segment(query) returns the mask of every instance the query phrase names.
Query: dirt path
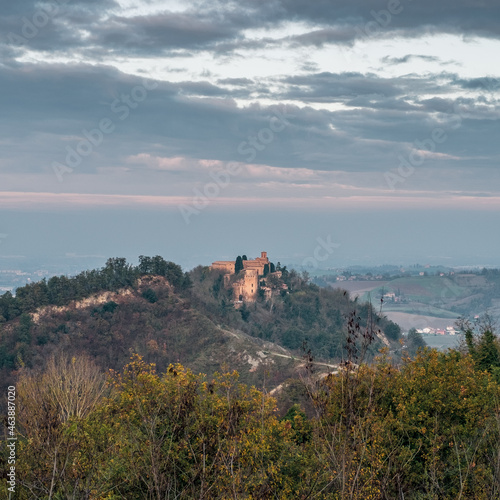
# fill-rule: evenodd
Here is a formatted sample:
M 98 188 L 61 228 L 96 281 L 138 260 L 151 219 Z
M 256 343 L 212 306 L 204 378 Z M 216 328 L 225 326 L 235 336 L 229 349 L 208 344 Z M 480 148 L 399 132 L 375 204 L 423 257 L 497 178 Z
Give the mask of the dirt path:
M 272 355 L 291 359 L 296 361 L 300 361 L 300 359 L 293 356 L 286 355 L 273 352 L 269 352 L 270 355 Z M 325 366 L 339 370 L 339 366 L 338 364 L 334 365 L 322 362 L 316 362 L 314 361 L 310 363 L 312 364 Z

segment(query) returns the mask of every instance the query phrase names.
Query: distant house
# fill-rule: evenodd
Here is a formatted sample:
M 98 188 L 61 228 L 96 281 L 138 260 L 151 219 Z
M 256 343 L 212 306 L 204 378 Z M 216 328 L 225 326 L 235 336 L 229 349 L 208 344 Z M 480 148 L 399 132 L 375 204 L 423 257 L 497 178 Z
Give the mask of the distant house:
M 446 329 L 446 333 L 449 335 L 456 335 L 457 332 L 453 326 L 447 326 Z

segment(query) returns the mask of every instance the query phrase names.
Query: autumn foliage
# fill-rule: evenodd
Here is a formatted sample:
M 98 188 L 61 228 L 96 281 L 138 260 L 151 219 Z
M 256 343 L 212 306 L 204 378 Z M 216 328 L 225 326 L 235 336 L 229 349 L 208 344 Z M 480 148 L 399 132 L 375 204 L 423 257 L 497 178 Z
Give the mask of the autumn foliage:
M 40 376 L 22 372 L 18 385 L 21 439 L 18 446 L 18 499 L 175 499 L 399 499 L 491 499 L 500 497 L 499 386 L 490 372 L 479 368 L 472 356 L 456 351 L 443 353 L 427 350 L 395 367 L 383 354 L 373 364 L 349 365 L 319 381 L 314 375 L 302 381 L 315 413 L 307 417 L 298 405 L 279 413 L 275 400 L 263 391 L 239 383 L 237 372 L 218 374 L 210 378 L 193 373 L 177 363 L 161 374 L 135 354 L 121 372 L 110 372 L 106 388 L 89 359 L 79 358 L 53 364 Z M 68 398 L 55 397 L 62 387 L 72 388 Z M 84 407 L 76 405 L 80 393 L 85 395 L 87 403 Z

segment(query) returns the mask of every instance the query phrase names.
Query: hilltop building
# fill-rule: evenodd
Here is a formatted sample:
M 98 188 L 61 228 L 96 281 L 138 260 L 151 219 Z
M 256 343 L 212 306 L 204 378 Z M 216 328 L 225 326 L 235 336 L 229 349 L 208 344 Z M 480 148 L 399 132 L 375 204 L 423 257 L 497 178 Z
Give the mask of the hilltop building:
M 259 288 L 264 288 L 266 299 L 270 294 L 265 286 L 260 287 L 260 278 L 264 276 L 265 270 L 265 265 L 270 271 L 271 263 L 267 256 L 267 252 L 261 252 L 261 256 L 255 259 L 242 261 L 243 269 L 236 276 L 235 271 L 236 261 L 217 261 L 213 262 L 210 268 L 214 270 L 222 271 L 224 275 L 224 286 L 228 288 L 232 287 L 233 291 L 233 296 L 235 303 L 248 302 L 255 302 L 258 296 Z M 281 272 L 270 273 L 280 278 Z
M 257 270 L 259 275 L 264 275 L 264 268 L 266 264 L 270 265 L 270 262 L 267 256 L 267 252 L 261 252 L 261 256 L 253 260 L 242 260 L 243 264 L 244 270 Z M 235 269 L 235 265 L 236 261 L 216 261 L 212 263 L 211 269 L 223 271 L 229 273 L 234 273 Z

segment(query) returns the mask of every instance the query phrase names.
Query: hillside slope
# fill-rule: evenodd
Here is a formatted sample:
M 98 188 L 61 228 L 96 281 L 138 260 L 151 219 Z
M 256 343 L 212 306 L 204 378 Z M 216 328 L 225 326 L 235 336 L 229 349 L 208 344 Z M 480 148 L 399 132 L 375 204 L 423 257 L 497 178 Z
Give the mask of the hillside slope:
M 187 275 L 177 266 L 162 259 L 141 257 L 142 268 L 127 265 L 124 259 L 111 259 L 103 270 L 90 271 L 69 279 L 63 277 L 29 285 L 18 290 L 15 298 L 6 294 L 0 298 L 0 310 L 3 314 L 0 324 L 0 369 L 4 385 L 15 379 L 16 372 L 21 366 L 41 367 L 52 354 L 64 352 L 70 355 L 87 353 L 104 369 L 122 369 L 134 352 L 142 355 L 147 363 L 156 363 L 159 370 L 165 370 L 170 363 L 180 362 L 194 371 L 210 374 L 224 369 L 237 370 L 243 382 L 273 389 L 303 368 L 302 356 L 308 350 L 320 372 L 334 369 L 338 361 L 345 359 L 346 325 L 350 318 L 359 333 L 372 327 L 374 334 L 371 354 L 381 347 L 397 343 L 399 332 L 397 325 L 377 316 L 369 304 L 359 304 L 343 292 L 320 289 L 293 271 L 284 273 L 290 292 L 235 309 L 229 299 L 228 291 L 221 287 L 221 275 L 200 266 Z
M 294 361 L 290 352 L 286 349 L 267 341 L 251 337 L 242 332 L 221 327 L 194 308 L 188 298 L 180 297 L 164 277 L 154 276 L 141 278 L 136 289 L 127 288 L 112 292 L 102 292 L 64 306 L 45 306 L 0 326 L 0 341 L 3 354 L 2 380 L 10 379 L 11 371 L 23 365 L 34 367 L 43 365 L 50 355 L 62 351 L 71 355 L 87 353 L 104 368 L 119 369 L 128 361 L 132 352 L 140 353 L 147 361 L 156 363 L 160 370 L 165 370 L 170 363 L 181 362 L 196 372 L 212 373 L 225 368 L 239 370 L 243 382 L 256 383 L 262 379 L 265 368 L 274 373 L 277 379 L 269 381 L 276 385 L 292 374 L 300 360 Z M 19 342 L 23 324 L 28 322 L 29 317 L 29 342 Z M 142 295 L 153 290 L 155 296 L 154 304 Z M 276 352 L 282 356 L 272 356 L 271 352 Z

